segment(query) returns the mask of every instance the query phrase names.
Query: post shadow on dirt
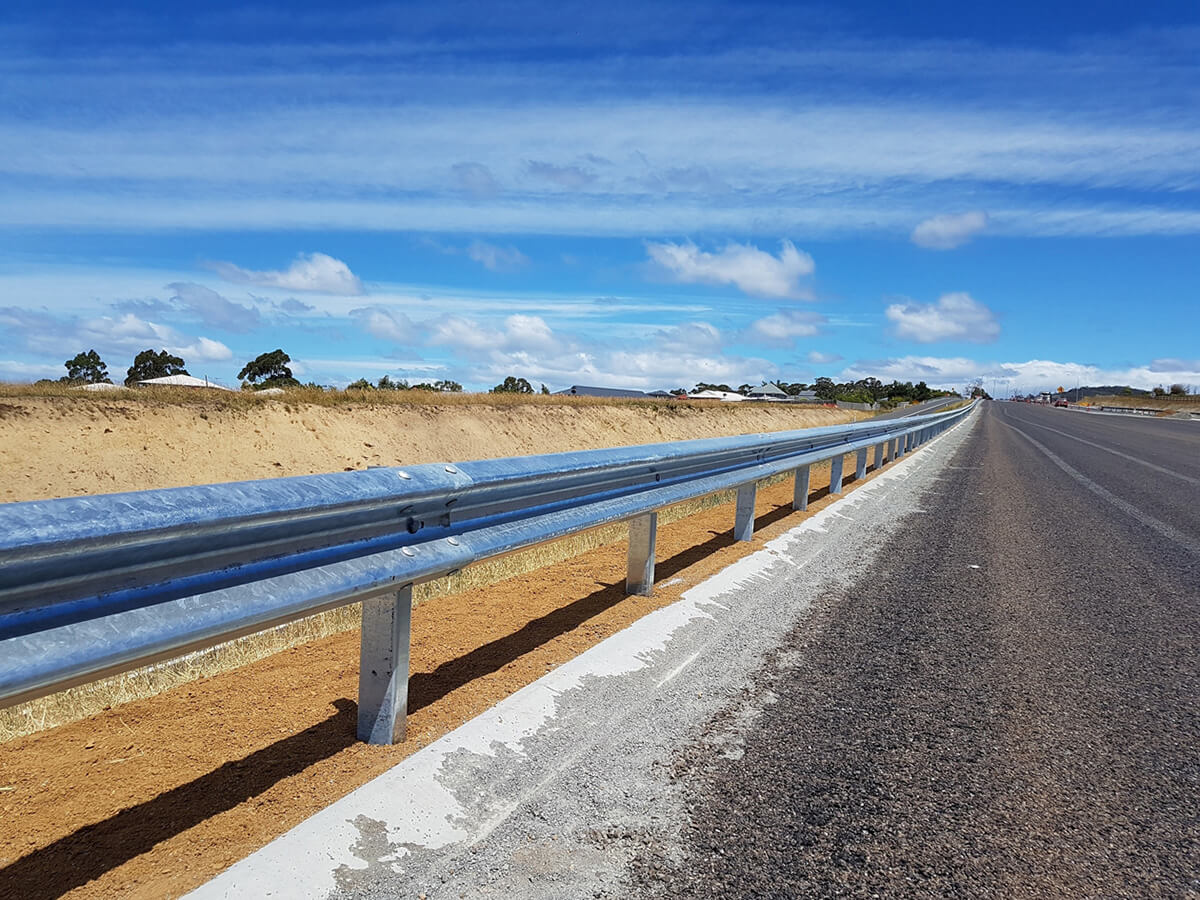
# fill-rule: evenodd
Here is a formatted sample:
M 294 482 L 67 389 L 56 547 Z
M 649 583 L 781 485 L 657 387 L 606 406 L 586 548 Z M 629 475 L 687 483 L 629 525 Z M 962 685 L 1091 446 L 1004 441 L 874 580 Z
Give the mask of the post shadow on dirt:
M 19 859 L 0 870 L 0 895 L 25 900 L 49 900 L 83 885 L 194 826 L 268 790 L 278 782 L 344 749 L 355 741 L 357 705 L 347 699 L 332 701 L 338 712 L 308 728 L 141 803 L 131 806 L 108 818 L 79 829 Z
M 151 850 L 156 844 L 169 839 L 270 789 L 273 785 L 350 746 L 356 741 L 357 703 L 345 698 L 332 701 L 338 712 L 316 724 L 144 802 L 131 806 L 108 818 L 77 830 L 0 868 L 0 895 L 32 900 L 56 898 Z M 573 630 L 595 616 L 627 599 L 624 581 L 608 585 L 532 621 L 516 631 L 438 666 L 433 672 L 412 674 L 409 689 L 409 712 L 414 712 L 438 701 L 455 690 L 514 661 L 552 639 Z M 731 527 L 656 564 L 656 580 L 669 578 L 720 549 L 735 543 Z M 793 513 L 789 501 L 755 518 L 758 530 Z M 827 487 L 809 494 L 811 503 L 829 494 Z
M 626 600 L 624 579 L 616 583 L 604 585 L 592 593 L 529 622 L 513 633 L 489 642 L 461 656 L 443 663 L 431 672 L 412 673 L 409 683 L 408 709 L 411 713 L 437 702 L 450 693 L 478 678 L 494 672 L 557 637 L 570 632 L 595 616 Z M 728 531 L 712 532 L 709 539 L 656 563 L 655 581 L 668 579 L 720 549 L 735 544 L 732 526 Z M 793 513 L 790 502 L 758 516 L 755 521 L 756 531 Z M 822 489 L 810 495 L 810 502 L 826 495 L 828 490 Z

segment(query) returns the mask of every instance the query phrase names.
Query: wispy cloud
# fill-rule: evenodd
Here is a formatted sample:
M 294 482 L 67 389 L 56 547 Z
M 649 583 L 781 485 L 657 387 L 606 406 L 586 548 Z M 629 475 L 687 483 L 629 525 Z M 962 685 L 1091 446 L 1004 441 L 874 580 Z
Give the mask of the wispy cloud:
M 597 180 L 596 174 L 577 165 L 558 165 L 542 161 L 529 161 L 526 165 L 526 172 L 534 178 L 549 182 L 570 190 L 578 190 L 588 186 Z
M 800 279 L 814 272 L 814 263 L 809 255 L 796 249 L 790 241 L 783 239 L 779 255 L 775 256 L 752 245 L 730 243 L 717 253 L 704 251 L 693 243 L 661 243 L 647 242 L 646 248 L 651 260 L 668 278 L 683 283 L 697 283 L 717 285 L 732 285 L 748 295 L 780 299 L 808 299 L 811 295 L 800 286 Z
M 828 319 L 824 316 L 815 312 L 796 310 L 782 310 L 774 314 L 755 320 L 746 331 L 744 336 L 747 341 L 778 347 L 792 347 L 799 339 L 817 336 Z
M 914 229 L 910 237 L 914 244 L 928 249 L 943 250 L 953 249 L 966 243 L 987 226 L 988 218 L 985 212 L 973 211 L 960 214 L 947 214 L 932 217 L 918 224 Z
M 71 356 L 82 350 L 96 348 L 113 373 L 142 349 L 165 349 L 190 361 L 219 362 L 232 359 L 232 351 L 223 343 L 204 336 L 190 336 L 171 326 L 142 318 L 132 313 L 92 316 L 60 316 L 43 311 L 6 307 L 0 309 L 0 324 L 6 337 L 6 350 L 22 349 L 44 357 Z
M 893 323 L 896 337 L 927 343 L 945 340 L 961 340 L 978 343 L 986 343 L 995 340 L 1000 335 L 1000 326 L 991 310 L 964 292 L 942 294 L 936 303 L 924 304 L 913 302 L 889 305 L 884 314 Z
M 809 351 L 805 358 L 810 364 L 817 365 L 829 365 L 844 359 L 840 354 L 817 351 Z
M 345 262 L 319 252 L 299 256 L 287 270 L 247 270 L 229 262 L 213 262 L 210 267 L 224 279 L 236 283 L 247 283 L 262 287 L 270 287 L 290 290 L 343 295 L 359 295 L 363 293 L 362 283 Z
M 484 241 L 476 240 L 469 245 L 466 252 L 468 257 L 493 272 L 511 271 L 527 265 L 531 260 L 513 246 L 502 247 Z
M 246 333 L 260 326 L 262 321 L 259 311 L 253 307 L 235 303 L 210 288 L 191 282 L 176 282 L 166 286 L 172 293 L 171 300 L 184 310 L 198 318 L 206 326 L 234 332 Z

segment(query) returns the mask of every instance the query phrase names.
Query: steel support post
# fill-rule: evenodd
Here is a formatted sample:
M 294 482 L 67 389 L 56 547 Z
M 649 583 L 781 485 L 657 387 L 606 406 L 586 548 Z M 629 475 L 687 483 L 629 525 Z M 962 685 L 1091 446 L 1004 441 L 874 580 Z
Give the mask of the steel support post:
M 875 446 L 875 460 L 874 465 L 876 472 L 884 466 L 887 447 L 887 443 L 886 441 Z
M 829 494 L 841 494 L 843 491 L 843 471 L 844 455 L 838 455 L 831 460 L 831 468 Z
M 808 498 L 810 486 L 810 467 L 806 465 L 799 468 L 795 471 L 793 506 L 793 510 L 807 510 Z
M 735 540 L 747 542 L 753 540 L 757 487 L 756 482 L 738 486 L 737 492 L 736 511 L 734 531 Z
M 412 584 L 390 594 L 363 601 L 360 661 L 357 737 L 371 744 L 385 745 L 403 742 L 406 733 L 412 604 Z
M 856 481 L 860 481 L 865 478 L 868 458 L 868 448 L 861 448 L 857 454 L 855 476 Z
M 891 438 L 891 447 L 889 455 L 890 461 L 895 461 L 899 455 L 899 442 L 898 438 Z
M 657 525 L 657 513 L 653 512 L 631 520 L 629 524 L 629 542 L 628 546 L 626 592 L 629 595 L 651 596 L 653 587 L 655 564 L 655 552 Z

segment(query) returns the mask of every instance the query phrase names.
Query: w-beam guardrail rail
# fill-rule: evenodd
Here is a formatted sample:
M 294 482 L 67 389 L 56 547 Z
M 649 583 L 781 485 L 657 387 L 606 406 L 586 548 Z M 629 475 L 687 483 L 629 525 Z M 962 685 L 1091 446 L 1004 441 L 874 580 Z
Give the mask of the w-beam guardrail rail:
M 372 743 L 394 743 L 405 736 L 412 585 L 459 571 L 472 563 L 618 521 L 630 521 L 627 591 L 647 595 L 653 586 L 657 509 L 714 492 L 737 489 L 734 537 L 747 542 L 753 535 L 756 482 L 794 469 L 794 508 L 806 508 L 810 465 L 832 459 L 831 493 L 841 493 L 843 454 L 856 452 L 856 476 L 863 477 L 871 448 L 878 468 L 961 420 L 972 407 L 947 413 L 795 431 L 451 464 L 434 464 L 0 505 L 0 707 L 181 655 L 350 603 L 363 601 L 358 736 Z

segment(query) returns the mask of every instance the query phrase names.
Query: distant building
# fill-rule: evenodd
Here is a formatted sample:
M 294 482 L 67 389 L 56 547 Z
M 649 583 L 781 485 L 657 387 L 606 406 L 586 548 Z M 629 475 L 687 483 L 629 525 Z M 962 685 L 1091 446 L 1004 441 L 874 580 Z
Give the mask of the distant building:
M 228 391 L 232 389 L 208 380 L 207 378 L 202 379 L 189 375 L 179 374 L 138 381 L 137 384 L 141 386 L 168 386 L 206 388 Z
M 649 396 L 644 392 L 636 390 L 580 385 L 574 385 L 570 388 L 555 392 L 560 395 L 567 395 L 612 398 L 645 398 Z
M 714 400 L 728 402 L 735 402 L 742 401 L 747 398 L 742 395 L 734 392 L 730 392 L 715 390 L 706 390 L 687 395 L 691 400 Z
M 753 388 L 747 393 L 747 397 L 758 399 L 787 399 L 788 395 L 783 389 L 776 384 L 770 383 L 765 383 L 759 387 Z

